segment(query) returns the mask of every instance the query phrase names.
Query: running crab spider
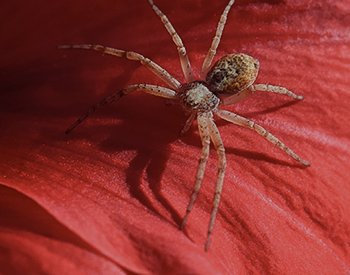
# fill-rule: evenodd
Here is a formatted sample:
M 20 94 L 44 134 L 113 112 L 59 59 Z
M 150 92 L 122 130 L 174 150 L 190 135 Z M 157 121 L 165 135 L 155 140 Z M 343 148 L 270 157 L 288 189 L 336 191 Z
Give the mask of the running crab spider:
M 112 55 L 138 61 L 168 85 L 171 89 L 159 86 L 147 84 L 136 84 L 128 86 L 103 99 L 92 106 L 74 123 L 65 132 L 70 132 L 95 111 L 99 107 L 112 102 L 137 90 L 143 92 L 168 99 L 177 100 L 184 111 L 189 117 L 180 133 L 180 137 L 188 131 L 193 121 L 197 118 L 200 137 L 202 142 L 202 149 L 197 169 L 194 187 L 180 230 L 184 228 L 189 214 L 194 204 L 200 188 L 209 152 L 210 141 L 212 141 L 218 155 L 218 170 L 213 203 L 209 225 L 205 250 L 208 250 L 221 195 L 226 164 L 225 149 L 217 127 L 213 118 L 213 114 L 227 121 L 255 131 L 297 161 L 306 166 L 311 166 L 308 162 L 302 159 L 275 137 L 261 126 L 243 117 L 218 107 L 236 103 L 256 91 L 266 91 L 285 95 L 297 100 L 303 100 L 302 96 L 297 95 L 283 87 L 261 84 L 253 84 L 257 76 L 259 68 L 259 61 L 245 54 L 230 54 L 221 58 L 210 68 L 222 35 L 229 11 L 235 0 L 230 0 L 220 18 L 214 39 L 202 65 L 200 80 L 194 80 L 192 71 L 186 51 L 181 39 L 168 19 L 154 3 L 153 0 L 148 0 L 153 10 L 160 18 L 171 37 L 177 48 L 183 73 L 187 82 L 183 85 L 160 66 L 149 59 L 138 53 L 92 44 L 60 45 L 57 49 L 80 49 L 93 50 Z

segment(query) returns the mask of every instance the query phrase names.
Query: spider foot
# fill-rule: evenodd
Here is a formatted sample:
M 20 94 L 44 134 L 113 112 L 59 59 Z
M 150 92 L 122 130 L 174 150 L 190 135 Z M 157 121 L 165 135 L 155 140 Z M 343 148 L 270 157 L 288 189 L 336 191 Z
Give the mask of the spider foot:
M 211 234 L 210 236 L 209 234 L 205 245 L 205 252 L 208 252 L 210 245 Z
M 310 163 L 302 159 L 298 160 L 299 162 L 308 167 L 312 166 L 311 165 Z
M 182 222 L 180 228 L 179 226 L 179 230 L 181 230 L 181 232 L 184 228 L 186 224 L 189 212 L 186 212 L 186 214 Z

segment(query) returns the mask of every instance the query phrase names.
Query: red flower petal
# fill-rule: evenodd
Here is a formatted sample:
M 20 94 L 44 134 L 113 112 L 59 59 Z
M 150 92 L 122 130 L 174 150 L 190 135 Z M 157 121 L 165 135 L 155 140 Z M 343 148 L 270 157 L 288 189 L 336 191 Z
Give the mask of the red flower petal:
M 350 177 L 349 106 L 349 4 L 345 1 L 237 1 L 231 10 L 216 59 L 233 52 L 242 52 L 259 59 L 261 67 L 257 82 L 284 86 L 306 98 L 300 102 L 269 93 L 259 92 L 227 108 L 260 124 L 313 166 L 304 168 L 255 133 L 217 119 L 217 123 L 226 148 L 228 165 L 221 202 L 209 252 L 203 252 L 214 190 L 217 162 L 216 152 L 212 149 L 201 191 L 184 231 L 178 230 L 190 196 L 200 151 L 200 141 L 195 124 L 182 139 L 177 135 L 187 118 L 177 106 L 165 106 L 163 99 L 139 93 L 135 93 L 110 106 L 103 108 L 67 136 L 64 130 L 93 103 L 127 85 L 137 83 L 164 84 L 138 63 L 89 51 L 59 51 L 54 48 L 59 44 L 94 43 L 139 52 L 155 61 L 183 82 L 176 49 L 163 26 L 146 1 L 49 1 L 26 1 L 0 3 L 2 68 L 0 76 L 2 133 L 1 137 L 0 222 L 0 274 L 315 274 L 349 274 Z M 186 46 L 196 77 L 216 29 L 217 23 L 227 1 L 204 1 L 155 2 L 172 22 Z

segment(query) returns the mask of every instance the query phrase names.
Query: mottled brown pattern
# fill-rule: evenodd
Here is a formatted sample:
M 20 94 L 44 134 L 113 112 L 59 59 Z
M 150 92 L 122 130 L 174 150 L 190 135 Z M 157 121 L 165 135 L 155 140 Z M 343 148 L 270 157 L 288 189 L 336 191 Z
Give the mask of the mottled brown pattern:
M 209 71 L 206 77 L 206 81 L 209 86 L 211 91 L 219 95 L 231 95 L 236 94 L 241 91 L 247 88 L 252 84 L 253 84 L 258 74 L 259 66 L 259 62 L 252 57 L 245 54 L 239 53 L 241 54 L 230 54 L 219 59 Z
M 214 94 L 210 91 L 208 86 L 205 82 L 201 81 L 196 81 L 190 83 L 184 87 L 181 96 L 182 100 L 179 102 L 187 114 L 194 111 L 206 112 L 211 111 L 219 105 L 220 99 Z

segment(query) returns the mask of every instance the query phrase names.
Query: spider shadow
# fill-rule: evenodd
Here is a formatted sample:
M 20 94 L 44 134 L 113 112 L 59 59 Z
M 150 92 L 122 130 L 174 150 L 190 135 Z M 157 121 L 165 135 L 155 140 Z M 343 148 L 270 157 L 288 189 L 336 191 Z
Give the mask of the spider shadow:
M 90 137 L 92 133 L 108 133 L 107 138 L 100 142 L 99 146 L 101 150 L 109 154 L 115 154 L 116 152 L 135 151 L 136 155 L 129 163 L 126 173 L 126 183 L 128 187 L 130 195 L 150 211 L 168 222 L 174 222 L 177 226 L 181 224 L 182 218 L 162 192 L 162 179 L 171 151 L 170 144 L 178 139 L 178 132 L 172 129 L 181 129 L 182 122 L 185 118 L 181 119 L 182 113 L 176 106 L 166 106 L 163 99 L 136 92 L 107 107 L 99 109 L 96 115 L 104 120 L 113 120 L 117 119 L 118 123 L 110 125 L 79 126 L 79 133 L 69 137 L 69 139 L 76 138 L 78 139 Z M 106 94 L 112 93 L 118 80 L 111 82 L 107 90 Z M 164 209 L 171 215 L 171 221 L 166 213 L 164 213 Z
M 159 208 L 159 204 L 170 214 L 173 221 L 178 225 L 182 222 L 182 218 L 162 192 L 162 181 L 163 173 L 166 169 L 171 149 L 169 145 L 178 139 L 177 133 L 170 130 L 161 131 L 155 131 L 151 130 L 154 124 L 163 125 L 164 119 L 159 119 L 159 115 L 147 108 L 142 110 L 146 114 L 143 116 L 138 116 L 134 119 L 125 117 L 123 123 L 117 127 L 108 130 L 111 135 L 107 140 L 100 144 L 102 150 L 109 152 L 118 151 L 132 150 L 136 151 L 136 155 L 130 162 L 126 172 L 126 182 L 129 187 L 130 195 L 137 199 L 143 205 L 152 212 L 166 220 L 168 219 Z M 176 123 L 169 123 L 164 127 L 173 129 L 182 127 Z M 124 135 L 132 138 L 125 143 Z M 146 185 L 143 182 L 144 173 L 147 178 Z M 152 199 L 153 195 L 157 202 Z M 168 116 L 165 111 L 164 116 Z
M 112 154 L 129 150 L 136 151 L 136 155 L 129 165 L 126 171 L 126 182 L 131 196 L 151 211 L 169 221 L 169 215 L 164 216 L 162 207 L 168 211 L 176 224 L 180 224 L 181 218 L 172 205 L 161 192 L 161 182 L 170 151 L 169 144 L 178 139 L 176 131 L 153 131 L 154 125 L 167 128 L 181 128 L 181 111 L 176 112 L 178 120 L 170 118 L 171 111 L 163 102 L 163 99 L 140 93 L 130 95 L 115 103 L 111 106 L 106 106 L 97 110 L 92 119 L 100 118 L 112 121 L 117 119 L 124 121 L 119 124 L 90 126 L 85 121 L 68 135 L 63 134 L 69 124 L 57 127 L 53 121 L 65 120 L 69 123 L 73 123 L 72 118 L 77 118 L 93 104 L 103 97 L 113 93 L 128 85 L 132 76 L 131 72 L 135 71 L 141 64 L 121 61 L 125 71 L 110 79 L 103 96 L 96 95 L 96 87 L 79 74 L 83 71 L 79 65 L 68 66 L 59 64 L 56 68 L 52 66 L 53 61 L 46 61 L 42 59 L 34 63 L 24 64 L 20 67 L 6 67 L 6 73 L 1 79 L 0 87 L 3 92 L 0 104 L 3 113 L 11 115 L 20 111 L 25 114 L 26 127 L 34 127 L 31 121 L 44 121 L 39 127 L 40 139 L 46 143 L 55 142 L 81 140 L 90 140 L 94 143 L 98 143 L 102 151 Z M 149 186 L 147 187 L 148 193 L 142 188 L 142 178 L 145 171 Z M 106 137 L 102 142 L 94 140 L 94 133 L 100 133 Z M 80 64 L 85 57 L 77 52 L 76 62 Z M 4 128 L 15 122 L 4 120 Z M 101 186 L 104 193 L 112 191 Z M 52 52 L 60 56 L 61 52 L 56 53 L 53 45 Z M 86 157 L 93 158 L 87 150 Z M 157 113 L 158 108 L 164 115 Z M 154 196 L 159 203 L 155 204 Z M 43 82 L 46 86 L 42 90 Z M 165 119 L 169 116 L 169 122 Z M 102 58 L 98 55 L 96 59 Z M 63 112 L 61 106 L 65 107 Z M 61 60 L 61 56 L 56 59 Z
M 301 102 L 298 100 L 293 100 L 273 107 L 267 108 L 264 109 L 264 110 L 252 112 L 245 112 L 243 116 L 249 118 L 253 118 L 259 115 L 263 115 L 273 113 L 285 108 L 287 108 L 297 104 Z

